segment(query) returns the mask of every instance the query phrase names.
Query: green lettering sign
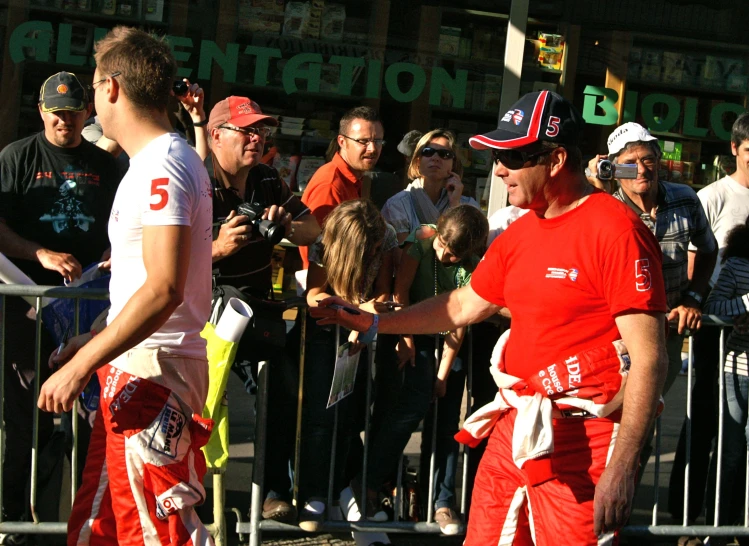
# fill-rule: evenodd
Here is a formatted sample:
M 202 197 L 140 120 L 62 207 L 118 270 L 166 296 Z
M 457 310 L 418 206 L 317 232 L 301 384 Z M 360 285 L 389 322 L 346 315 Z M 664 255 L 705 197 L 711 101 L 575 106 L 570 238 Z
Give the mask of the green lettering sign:
M 10 37 L 9 44 L 10 56 L 14 63 L 18 63 L 26 60 L 27 55 L 23 48 L 29 48 L 33 49 L 32 58 L 38 61 L 49 62 L 51 42 L 53 37 L 53 29 L 51 23 L 43 21 L 27 21 L 16 27 Z
M 175 59 L 179 62 L 188 62 L 191 56 L 191 51 L 182 51 L 176 48 L 183 47 L 189 49 L 193 48 L 193 42 L 191 38 L 175 36 L 167 36 L 167 41 L 170 46 Z M 185 67 L 179 67 L 178 69 L 177 76 L 181 78 L 190 78 L 192 71 L 192 69 Z
M 677 99 L 669 95 L 657 93 L 646 96 L 643 100 L 641 106 L 641 113 L 646 125 L 648 129 L 653 130 L 667 132 L 671 130 L 679 118 L 680 114 L 680 105 Z M 663 104 L 667 106 L 667 114 L 662 118 L 655 115 L 655 104 Z
M 320 86 L 322 55 L 317 53 L 300 53 L 289 59 L 284 67 L 282 77 L 284 90 L 288 95 L 298 91 L 296 80 L 298 78 L 307 80 L 307 92 L 319 92 Z M 302 64 L 308 64 L 307 68 L 301 69 Z
M 59 26 L 59 31 L 57 43 L 56 63 L 68 64 L 76 66 L 84 66 L 86 62 L 86 57 L 82 55 L 75 55 L 71 53 L 72 33 L 72 24 L 62 23 Z
M 332 64 L 340 64 L 340 75 L 338 87 L 338 93 L 342 95 L 351 96 L 354 80 L 353 74 L 354 68 L 366 66 L 363 58 L 339 56 L 331 56 L 329 62 Z
M 254 46 L 247 46 L 244 51 L 245 54 L 254 55 L 256 56 L 255 65 L 255 70 L 253 84 L 259 86 L 266 86 L 269 81 L 268 75 L 270 58 L 283 58 L 280 49 L 274 48 L 269 48 Z
M 619 114 L 616 106 L 619 96 L 615 90 L 606 88 L 587 85 L 584 91 L 585 96 L 584 98 L 583 117 L 587 123 L 602 125 L 612 125 L 617 123 Z M 604 111 L 603 115 L 596 114 L 596 108 L 598 106 Z M 599 102 L 596 97 L 604 97 Z
M 381 84 L 382 80 L 383 62 L 380 60 L 368 60 L 367 77 L 365 97 L 376 99 L 380 97 Z
M 429 105 L 440 106 L 443 88 L 449 91 L 453 98 L 452 106 L 456 108 L 465 108 L 465 103 L 468 73 L 466 70 L 458 69 L 454 78 L 444 69 L 440 67 L 434 67 L 432 71 L 429 96 Z
M 634 122 L 636 117 L 636 111 L 638 100 L 638 93 L 634 91 L 627 91 L 625 94 L 625 98 L 623 107 L 622 118 L 622 123 L 630 122 Z
M 239 49 L 239 45 L 233 43 L 227 44 L 227 49 L 225 54 L 216 43 L 210 40 L 202 40 L 200 53 L 198 75 L 198 79 L 211 80 L 211 70 L 214 59 L 223 72 L 225 82 L 234 83 L 236 79 Z
M 399 62 L 393 64 L 388 67 L 385 73 L 385 82 L 386 88 L 391 96 L 398 102 L 411 102 L 421 95 L 426 85 L 426 75 L 424 69 L 417 65 L 410 63 Z M 406 91 L 401 91 L 398 81 L 398 76 L 403 73 L 409 73 L 413 76 L 413 80 L 410 89 Z
M 697 127 L 698 105 L 698 100 L 695 98 L 685 98 L 683 131 L 685 135 L 699 137 L 705 137 L 709 129 Z
M 731 126 L 726 127 L 723 120 L 724 114 L 730 112 L 740 115 L 747 110 L 742 105 L 724 102 L 716 105 L 713 108 L 710 115 L 711 126 L 717 137 L 723 140 L 731 140 Z

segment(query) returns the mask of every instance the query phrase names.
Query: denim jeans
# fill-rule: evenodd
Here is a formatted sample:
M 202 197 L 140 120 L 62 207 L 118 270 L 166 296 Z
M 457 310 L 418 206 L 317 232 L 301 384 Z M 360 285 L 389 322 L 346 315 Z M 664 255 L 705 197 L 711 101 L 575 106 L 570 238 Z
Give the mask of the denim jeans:
M 437 415 L 434 477 L 434 502 L 435 508 L 456 508 L 455 485 L 458 463 L 459 445 L 453 436 L 458 432 L 462 401 L 465 384 L 466 372 L 464 368 L 457 371 L 453 369 L 448 377 L 445 397 L 432 404 L 424 420 L 421 449 L 420 466 L 420 484 L 422 491 L 422 498 L 427 499 L 428 495 L 429 473 L 432 443 L 434 412 L 436 407 Z
M 743 523 L 743 504 L 745 479 L 741 474 L 746 471 L 746 450 L 749 437 L 749 425 L 747 421 L 747 404 L 749 392 L 749 377 L 735 374 L 731 372 L 724 372 L 725 383 L 724 400 L 723 443 L 721 477 L 721 508 L 719 518 L 719 525 L 737 525 Z M 706 523 L 712 525 L 714 520 L 715 488 L 717 469 L 717 448 L 710 462 L 710 478 L 706 496 L 707 498 Z
M 314 319 L 309 319 L 307 325 L 307 335 L 304 383 L 302 438 L 299 483 L 299 497 L 302 503 L 313 497 L 327 498 L 330 473 L 331 451 L 336 411 L 338 415 L 338 428 L 336 436 L 334 479 L 334 499 L 352 477 L 347 469 L 350 456 L 357 457 L 356 443 L 361 444 L 358 435 L 360 424 L 357 408 L 361 408 L 360 399 L 366 388 L 367 359 L 366 348 L 360 355 L 354 392 L 330 408 L 326 409 L 332 383 L 336 356 L 335 326 L 322 327 L 315 324 Z M 345 343 L 349 332 L 341 328 L 339 343 Z

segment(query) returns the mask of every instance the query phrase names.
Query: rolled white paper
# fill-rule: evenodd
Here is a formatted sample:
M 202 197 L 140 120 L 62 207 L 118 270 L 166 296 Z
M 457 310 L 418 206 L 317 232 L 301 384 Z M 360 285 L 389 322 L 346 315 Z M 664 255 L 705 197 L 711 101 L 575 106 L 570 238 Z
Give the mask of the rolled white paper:
M 0 280 L 7 284 L 15 284 L 31 286 L 35 286 L 37 284 L 32 280 L 7 258 L 4 254 L 0 253 Z M 36 298 L 31 296 L 23 296 L 23 299 L 27 301 L 30 305 L 35 306 L 36 304 Z M 55 299 L 43 298 L 42 305 L 44 306 Z
M 238 342 L 242 336 L 244 331 L 253 315 L 252 309 L 247 303 L 237 298 L 230 298 L 228 304 L 225 308 L 219 320 L 214 333 L 220 338 L 229 342 Z

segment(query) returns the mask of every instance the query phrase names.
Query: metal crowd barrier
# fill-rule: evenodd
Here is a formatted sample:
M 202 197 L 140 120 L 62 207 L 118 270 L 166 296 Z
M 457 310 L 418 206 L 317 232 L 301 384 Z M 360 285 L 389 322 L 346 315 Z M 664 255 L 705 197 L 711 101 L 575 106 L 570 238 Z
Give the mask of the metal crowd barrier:
M 74 336 L 80 333 L 79 320 L 81 300 L 109 300 L 109 292 L 105 289 L 83 288 L 74 288 L 55 286 L 32 286 L 0 284 L 0 506 L 4 503 L 3 474 L 2 470 L 5 456 L 5 419 L 4 410 L 5 388 L 6 346 L 6 297 L 22 297 L 34 301 L 36 335 L 34 349 L 34 401 L 38 399 L 40 391 L 41 366 L 48 364 L 41 361 L 42 309 L 45 298 L 68 299 L 75 299 Z M 3 521 L 3 514 L 0 510 L 0 534 L 43 535 L 65 535 L 67 531 L 67 522 L 43 522 L 38 519 L 35 508 L 37 504 L 38 468 L 39 453 L 38 438 L 39 409 L 34 402 L 33 411 L 31 467 L 29 504 L 31 508 L 32 521 Z M 217 546 L 226 545 L 226 528 L 224 516 L 224 486 L 222 474 L 214 474 L 214 522 L 205 525 L 215 538 Z M 71 506 L 74 501 L 78 487 L 76 470 L 79 466 L 78 439 L 78 421 L 77 414 L 79 401 L 75 400 L 72 412 L 72 432 L 73 440 L 70 466 Z
M 703 327 L 721 327 L 718 378 L 718 407 L 719 421 L 717 449 L 717 470 L 714 515 L 714 525 L 691 525 L 688 520 L 691 437 L 693 369 L 693 338 L 689 336 L 689 363 L 687 375 L 685 496 L 682 525 L 660 524 L 659 519 L 659 486 L 661 458 L 661 428 L 660 417 L 656 420 L 653 512 L 651 525 L 630 525 L 622 528 L 621 535 L 648 538 L 684 536 L 749 536 L 749 501 L 744 504 L 744 526 L 720 525 L 721 489 L 725 381 L 722 371 L 725 358 L 725 327 L 732 325 L 713 316 L 703 316 Z M 40 286 L 0 285 L 0 400 L 4 400 L 6 353 L 6 296 L 34 298 L 36 313 L 36 341 L 34 351 L 35 375 L 33 389 L 37 399 L 40 388 L 41 354 L 41 311 L 43 298 L 71 298 L 76 300 L 75 333 L 79 332 L 80 299 L 108 300 L 107 290 Z M 304 532 L 297 526 L 261 519 L 265 459 L 267 400 L 263 395 L 268 391 L 267 363 L 260 363 L 259 372 L 255 450 L 256 479 L 253 478 L 250 522 L 242 522 L 239 510 L 236 531 L 239 535 L 249 534 L 251 546 L 262 544 L 262 531 Z M 363 520 L 356 522 L 330 520 L 323 523 L 319 531 L 335 532 L 440 533 L 439 525 L 433 520 L 434 465 L 436 430 L 434 426 L 430 471 L 427 521 L 400 521 L 403 497 L 402 468 L 398 470 L 394 508 L 395 521 L 379 523 Z M 66 534 L 66 522 L 40 522 L 36 516 L 38 464 L 38 407 L 33 408 L 33 438 L 31 460 L 31 484 L 29 500 L 33 521 L 3 521 L 0 512 L 0 534 L 57 535 Z M 294 473 L 294 501 L 299 507 L 298 484 L 302 432 L 301 428 L 306 331 L 306 320 L 301 320 L 301 329 L 298 405 Z M 224 516 L 224 488 L 223 473 L 213 475 L 214 491 L 214 522 L 207 525 L 219 546 L 226 543 L 226 524 Z M 367 442 L 369 435 L 369 415 L 372 399 L 372 379 L 377 340 L 369 346 L 367 364 L 367 379 L 362 498 L 366 498 Z M 469 449 L 462 445 L 462 460 L 463 466 L 460 508 L 461 516 L 466 512 L 467 504 Z M 77 444 L 78 431 L 77 419 L 73 419 L 73 446 L 71 466 L 71 499 L 74 500 L 77 488 L 76 468 L 78 459 Z M 472 371 L 472 336 L 469 329 L 467 339 L 467 386 L 468 392 L 466 414 L 470 414 L 473 376 Z M 4 460 L 5 449 L 4 424 L 4 405 L 0 403 L 0 467 Z M 331 479 L 328 492 L 328 507 L 333 507 L 333 484 Z M 749 500 L 749 475 L 744 486 L 745 500 Z M 331 473 L 336 463 L 334 448 L 330 463 Z M 0 473 L 0 503 L 3 497 L 2 471 Z M 438 417 L 439 400 L 434 415 L 434 425 Z M 439 350 L 438 337 L 435 343 L 435 358 Z M 332 445 L 336 442 L 337 416 Z M 340 339 L 336 332 L 336 345 Z
M 724 421 L 725 409 L 724 397 L 725 389 L 725 379 L 723 371 L 726 357 L 726 328 L 732 326 L 732 321 L 711 315 L 702 315 L 702 328 L 720 328 L 718 368 L 718 390 L 716 402 L 718 410 L 718 432 L 715 450 L 716 466 L 715 491 L 715 504 L 713 508 L 713 525 L 698 525 L 690 524 L 688 515 L 690 494 L 703 494 L 699 492 L 690 492 L 689 483 L 691 471 L 692 429 L 692 412 L 694 377 L 694 339 L 691 332 L 688 339 L 689 348 L 688 355 L 685 429 L 686 433 L 686 450 L 684 478 L 684 495 L 682 521 L 682 525 L 666 524 L 659 524 L 659 491 L 661 434 L 661 417 L 656 418 L 656 437 L 653 508 L 651 525 L 626 525 L 620 533 L 625 536 L 648 537 L 677 537 L 681 536 L 714 537 L 749 537 L 749 452 L 746 459 L 747 475 L 744 486 L 744 525 L 720 525 L 721 492 L 721 481 L 723 462 Z M 710 476 L 707 483 L 709 488 L 711 484 Z

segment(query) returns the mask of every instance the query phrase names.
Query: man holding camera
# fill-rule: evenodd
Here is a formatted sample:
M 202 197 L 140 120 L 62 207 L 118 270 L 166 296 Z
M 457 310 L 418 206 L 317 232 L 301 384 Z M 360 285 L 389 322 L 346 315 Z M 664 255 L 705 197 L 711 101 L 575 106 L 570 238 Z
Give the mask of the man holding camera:
M 105 224 L 121 177 L 113 157 L 81 138 L 84 123 L 92 111 L 91 99 L 75 74 L 62 71 L 47 78 L 40 91 L 39 110 L 45 130 L 6 146 L 0 155 L 0 251 L 39 285 L 56 285 L 79 278 L 84 267 L 101 260 L 109 245 Z M 5 390 L 5 408 L 7 451 L 4 461 L 4 519 L 19 521 L 29 505 L 24 495 L 30 470 L 32 427 L 35 323 L 26 314 L 32 312 L 25 301 L 15 297 L 7 299 Z M 42 450 L 53 431 L 53 415 L 39 414 L 39 445 Z M 41 342 L 41 359 L 44 363 L 53 349 L 51 338 L 43 328 Z M 42 365 L 42 381 L 50 374 L 47 365 Z
M 218 292 L 226 296 L 233 294 L 245 299 L 266 300 L 272 293 L 271 260 L 276 237 L 284 236 L 297 245 L 310 245 L 319 236 L 320 229 L 316 219 L 279 176 L 276 170 L 260 162 L 270 126 L 278 126 L 274 117 L 263 114 L 258 104 L 245 97 L 231 96 L 216 104 L 211 111 L 208 124 L 213 170 L 213 221 L 220 226 L 213 242 L 214 282 Z M 249 384 L 251 376 L 257 378 L 258 361 L 271 360 L 268 400 L 267 451 L 273 455 L 266 460 L 266 497 L 263 507 L 263 517 L 284 521 L 294 520 L 296 513 L 288 495 L 291 488 L 288 470 L 294 447 L 294 424 L 296 419 L 297 375 L 291 355 L 285 356 L 283 349 L 253 338 L 252 331 L 248 330 L 240 343 L 234 369 Z M 282 317 L 277 315 L 275 322 L 285 329 Z M 253 305 L 257 320 L 261 311 Z
M 682 367 L 681 350 L 686 329 L 697 330 L 701 324 L 701 302 L 717 258 L 718 247 L 702 206 L 695 192 L 687 185 L 660 181 L 658 177 L 661 155 L 659 141 L 638 123 L 628 122 L 617 128 L 608 138 L 608 160 L 615 164 L 612 175 L 621 185 L 612 195 L 632 209 L 655 235 L 663 253 L 663 275 L 669 309 L 668 320 L 678 322 L 669 331 L 667 342 L 669 367 L 663 393 L 667 393 Z M 631 178 L 617 176 L 616 165 L 636 165 L 636 172 L 632 169 Z M 589 178 L 601 175 L 598 168 L 599 162 L 597 156 L 589 164 Z M 690 242 L 696 249 L 693 271 L 689 275 L 688 250 Z M 620 174 L 625 168 L 619 167 Z

